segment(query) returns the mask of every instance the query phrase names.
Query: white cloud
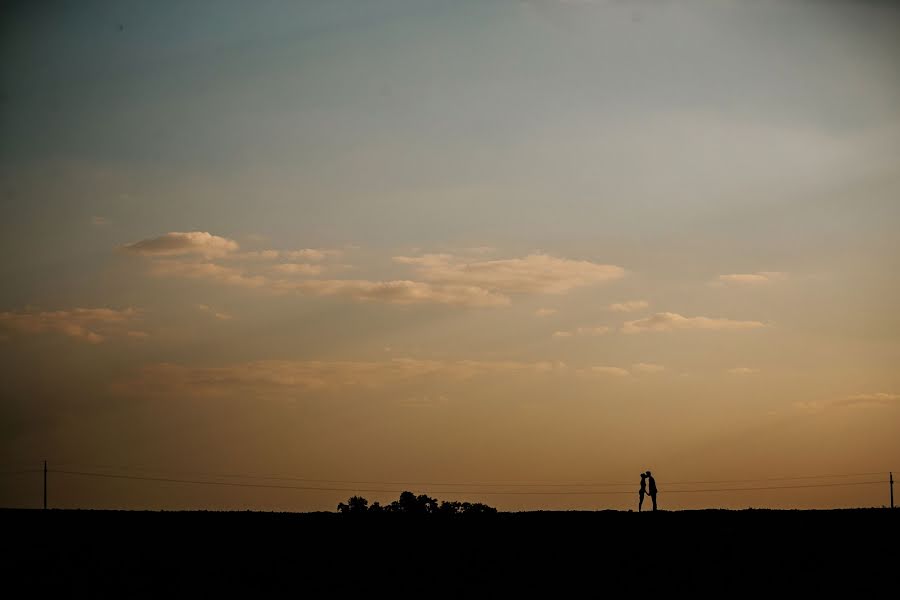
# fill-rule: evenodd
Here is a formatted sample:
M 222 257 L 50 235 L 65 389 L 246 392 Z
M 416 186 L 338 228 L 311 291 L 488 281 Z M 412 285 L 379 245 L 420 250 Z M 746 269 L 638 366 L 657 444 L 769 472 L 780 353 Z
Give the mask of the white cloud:
M 133 308 L 121 310 L 106 308 L 76 308 L 68 310 L 42 311 L 30 310 L 0 313 L 0 326 L 13 332 L 25 334 L 57 333 L 94 344 L 102 342 L 108 337 L 116 335 L 129 335 L 123 328 L 129 323 L 139 318 L 141 312 Z
M 608 310 L 615 312 L 632 312 L 645 309 L 650 305 L 646 300 L 632 300 L 624 302 L 612 304 L 608 306 Z
M 788 279 L 788 273 L 784 272 L 764 271 L 759 272 L 744 274 L 733 274 L 721 275 L 713 282 L 713 285 L 725 285 L 729 284 L 738 285 L 750 285 L 769 284 L 778 281 L 782 281 Z
M 667 370 L 664 366 L 655 364 L 647 363 L 637 363 L 632 365 L 632 371 L 636 373 L 650 374 L 654 373 L 658 373 Z
M 535 311 L 535 316 L 540 317 L 545 317 L 550 316 L 557 313 L 557 309 L 547 308 L 540 308 Z
M 736 368 L 732 368 L 727 370 L 727 374 L 738 375 L 749 375 L 759 373 L 759 369 L 754 368 L 742 367 L 738 367 Z
M 646 332 L 665 332 L 677 330 L 691 329 L 733 331 L 754 329 L 768 327 L 765 323 L 754 321 L 742 321 L 722 318 L 696 317 L 685 317 L 676 313 L 662 312 L 643 319 L 628 321 L 623 324 L 622 331 L 627 334 L 632 334 Z
M 208 257 L 221 256 L 239 249 L 237 242 L 205 232 L 195 231 L 191 232 L 171 232 L 155 238 L 142 240 L 121 246 L 121 251 L 146 256 L 169 256 L 200 255 Z
M 413 266 L 418 274 L 426 280 L 459 285 L 472 285 L 508 294 L 550 293 L 561 294 L 576 288 L 622 278 L 625 272 L 621 267 L 594 263 L 590 261 L 562 259 L 543 254 L 531 254 L 521 258 L 494 260 L 468 260 L 449 254 L 426 254 L 418 257 L 394 256 L 394 262 Z

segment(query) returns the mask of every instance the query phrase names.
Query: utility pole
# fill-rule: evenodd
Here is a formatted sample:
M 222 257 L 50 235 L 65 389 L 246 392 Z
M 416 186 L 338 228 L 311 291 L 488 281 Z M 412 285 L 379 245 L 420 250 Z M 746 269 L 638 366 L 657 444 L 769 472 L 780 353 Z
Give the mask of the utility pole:
M 894 507 L 894 496 L 893 491 L 894 483 L 892 475 L 892 472 L 890 472 L 890 491 L 891 509 L 895 508 Z
M 47 461 L 45 460 L 43 464 L 43 509 L 46 510 L 47 508 Z

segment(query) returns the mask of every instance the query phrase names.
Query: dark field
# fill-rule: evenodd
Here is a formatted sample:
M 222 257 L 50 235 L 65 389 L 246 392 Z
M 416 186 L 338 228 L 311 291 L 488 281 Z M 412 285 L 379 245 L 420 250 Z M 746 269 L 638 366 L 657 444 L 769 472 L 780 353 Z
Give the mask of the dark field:
M 66 590 L 122 596 L 266 591 L 317 597 L 352 591 L 367 594 L 434 596 L 492 594 L 507 596 L 513 591 L 597 597 L 698 590 L 717 595 L 740 595 L 751 591 L 779 596 L 787 589 L 804 594 L 843 591 L 856 595 L 884 589 L 888 597 L 896 597 L 899 560 L 898 539 L 900 512 L 881 509 L 827 511 L 695 511 L 650 513 L 596 512 L 501 513 L 493 516 L 415 517 L 404 515 L 342 515 L 326 513 L 156 512 L 0 510 L 4 537 L 6 586 L 20 583 L 28 594 Z

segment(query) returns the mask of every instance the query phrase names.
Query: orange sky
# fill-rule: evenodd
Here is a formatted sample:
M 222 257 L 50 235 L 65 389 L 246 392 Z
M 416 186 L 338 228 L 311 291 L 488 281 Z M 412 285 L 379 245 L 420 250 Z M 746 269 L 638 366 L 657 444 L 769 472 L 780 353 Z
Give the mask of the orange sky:
M 891 3 L 630 3 L 517 0 L 477 3 L 384 2 L 262 6 L 252 17 L 233 6 L 89 6 L 80 12 L 2 8 L 0 136 L 0 278 L 0 506 L 38 506 L 42 479 L 30 470 L 49 460 L 52 507 L 330 510 L 355 492 L 385 503 L 406 489 L 448 499 L 482 501 L 503 509 L 634 508 L 641 471 L 655 472 L 662 508 L 879 506 L 888 503 L 887 472 L 900 469 L 900 279 L 898 7 Z M 159 479 L 239 483 L 243 486 L 204 485 Z

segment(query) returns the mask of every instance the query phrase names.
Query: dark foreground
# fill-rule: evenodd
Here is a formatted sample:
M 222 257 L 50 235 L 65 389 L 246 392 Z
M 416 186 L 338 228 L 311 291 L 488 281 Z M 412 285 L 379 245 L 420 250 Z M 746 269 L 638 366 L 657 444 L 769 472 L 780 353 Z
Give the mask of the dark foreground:
M 646 513 L 598 512 L 503 513 L 491 516 L 413 518 L 405 515 L 342 515 L 323 513 L 48 511 L 0 510 L 5 554 L 2 560 L 7 589 L 19 583 L 32 592 L 69 590 L 120 596 L 206 594 L 235 591 L 282 592 L 294 595 L 329 596 L 349 591 L 427 596 L 495 594 L 505 596 L 517 590 L 594 597 L 699 590 L 729 596 L 752 591 L 779 595 L 788 589 L 806 594 L 844 590 L 859 594 L 883 589 L 896 594 L 900 557 L 900 511 L 870 509 L 831 511 L 701 511 Z

